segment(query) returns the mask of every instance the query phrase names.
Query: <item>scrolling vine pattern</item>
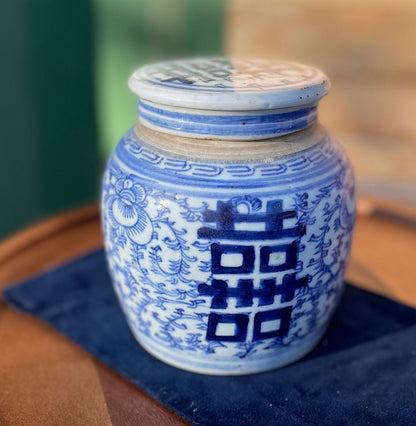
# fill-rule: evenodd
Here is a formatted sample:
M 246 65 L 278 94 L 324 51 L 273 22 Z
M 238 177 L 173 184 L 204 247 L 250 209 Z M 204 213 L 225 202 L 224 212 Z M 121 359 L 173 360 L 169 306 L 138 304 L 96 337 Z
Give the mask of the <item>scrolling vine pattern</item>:
M 110 269 L 119 299 L 127 315 L 130 325 L 139 334 L 146 336 L 161 345 L 175 350 L 224 355 L 231 348 L 236 358 L 255 357 L 259 349 L 278 350 L 305 338 L 311 330 L 323 328 L 334 301 L 340 297 L 342 286 L 342 277 L 351 243 L 351 231 L 354 223 L 353 182 L 349 169 L 342 168 L 323 186 L 308 192 L 294 193 L 287 202 L 289 207 L 297 211 L 296 226 L 305 226 L 308 231 L 299 241 L 299 259 L 296 265 L 295 273 L 307 273 L 312 277 L 307 286 L 297 289 L 288 333 L 283 336 L 256 341 L 232 342 L 206 339 L 209 307 L 209 300 L 198 292 L 198 286 L 212 278 L 212 267 L 210 253 L 211 241 L 198 239 L 194 230 L 204 225 L 204 214 L 213 203 L 208 199 L 193 200 L 143 185 L 139 176 L 125 171 L 112 159 L 105 172 L 102 198 L 103 226 Z M 266 205 L 265 200 L 253 194 L 232 197 L 224 201 L 231 203 L 235 211 L 243 209 L 249 214 L 260 211 Z M 304 250 L 307 242 L 313 249 Z

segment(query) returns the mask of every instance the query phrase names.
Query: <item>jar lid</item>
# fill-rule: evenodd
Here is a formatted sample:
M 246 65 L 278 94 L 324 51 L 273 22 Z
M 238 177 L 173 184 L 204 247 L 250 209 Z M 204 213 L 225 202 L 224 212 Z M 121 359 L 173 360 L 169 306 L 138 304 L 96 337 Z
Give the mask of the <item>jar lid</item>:
M 310 125 L 317 118 L 316 104 L 329 91 L 329 81 L 323 72 L 313 67 L 295 63 L 270 60 L 251 59 L 203 58 L 168 61 L 145 66 L 135 71 L 129 80 L 130 89 L 140 97 L 139 110 L 139 120 L 147 126 L 158 130 L 185 136 L 239 139 L 258 139 L 292 132 Z

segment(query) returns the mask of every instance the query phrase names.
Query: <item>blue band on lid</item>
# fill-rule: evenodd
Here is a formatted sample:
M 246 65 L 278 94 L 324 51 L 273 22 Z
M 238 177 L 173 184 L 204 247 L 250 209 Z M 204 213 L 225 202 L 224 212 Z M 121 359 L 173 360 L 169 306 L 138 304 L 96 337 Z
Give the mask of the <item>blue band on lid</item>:
M 188 137 L 252 140 L 282 135 L 303 129 L 313 123 L 317 118 L 317 103 L 329 91 L 329 80 L 319 69 L 301 64 L 271 60 L 227 58 L 194 58 L 150 64 L 135 71 L 129 80 L 130 89 L 140 97 L 139 110 L 139 120 L 144 125 L 159 131 Z
M 317 120 L 317 104 L 299 109 L 284 112 L 275 110 L 256 112 L 245 111 L 239 114 L 235 112 L 226 115 L 213 112 L 200 110 L 196 113 L 191 113 L 169 109 L 162 105 L 155 106 L 141 100 L 138 107 L 140 121 L 145 125 L 154 129 L 180 135 L 206 138 L 245 139 L 259 139 L 291 133 L 305 128 Z

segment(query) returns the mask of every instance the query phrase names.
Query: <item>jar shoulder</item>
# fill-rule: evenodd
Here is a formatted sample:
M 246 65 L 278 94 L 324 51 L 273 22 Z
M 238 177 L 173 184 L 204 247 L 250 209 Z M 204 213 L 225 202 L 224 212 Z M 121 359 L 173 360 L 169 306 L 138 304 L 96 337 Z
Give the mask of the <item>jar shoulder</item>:
M 213 139 L 196 139 L 171 135 L 154 131 L 138 123 L 125 135 L 132 138 L 149 149 L 164 156 L 209 163 L 245 163 L 268 162 L 297 154 L 313 147 L 329 136 L 325 128 L 319 124 L 315 124 L 302 131 L 278 137 L 253 141 L 244 141 Z
M 351 168 L 345 152 L 339 142 L 335 139 L 321 126 L 314 126 L 302 135 L 289 135 L 285 138 L 277 138 L 273 140 L 251 142 L 195 141 L 188 138 L 178 138 L 154 132 L 150 134 L 137 127 L 131 128 L 122 138 L 111 157 L 109 164 L 119 167 L 125 171 L 147 178 L 181 184 L 185 183 L 202 188 L 209 183 L 232 186 L 237 189 L 246 185 L 268 186 L 276 184 L 283 185 L 289 183 L 294 186 L 298 182 L 304 182 L 324 177 Z

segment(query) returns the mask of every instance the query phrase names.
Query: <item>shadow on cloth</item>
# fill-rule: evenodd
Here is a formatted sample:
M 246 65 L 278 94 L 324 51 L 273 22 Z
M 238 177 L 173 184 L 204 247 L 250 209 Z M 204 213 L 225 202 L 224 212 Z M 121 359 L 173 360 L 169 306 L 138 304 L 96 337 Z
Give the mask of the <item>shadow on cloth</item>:
M 100 250 L 17 286 L 7 289 L 4 294 L 6 302 L 45 321 L 152 396 L 193 424 L 261 425 L 266 424 L 408 424 L 414 421 L 416 393 L 416 310 L 348 285 L 331 325 L 318 347 L 302 360 L 284 368 L 256 375 L 228 377 L 206 376 L 183 371 L 162 363 L 150 355 L 138 345 L 129 330 L 112 288 L 105 261 L 104 252 Z

